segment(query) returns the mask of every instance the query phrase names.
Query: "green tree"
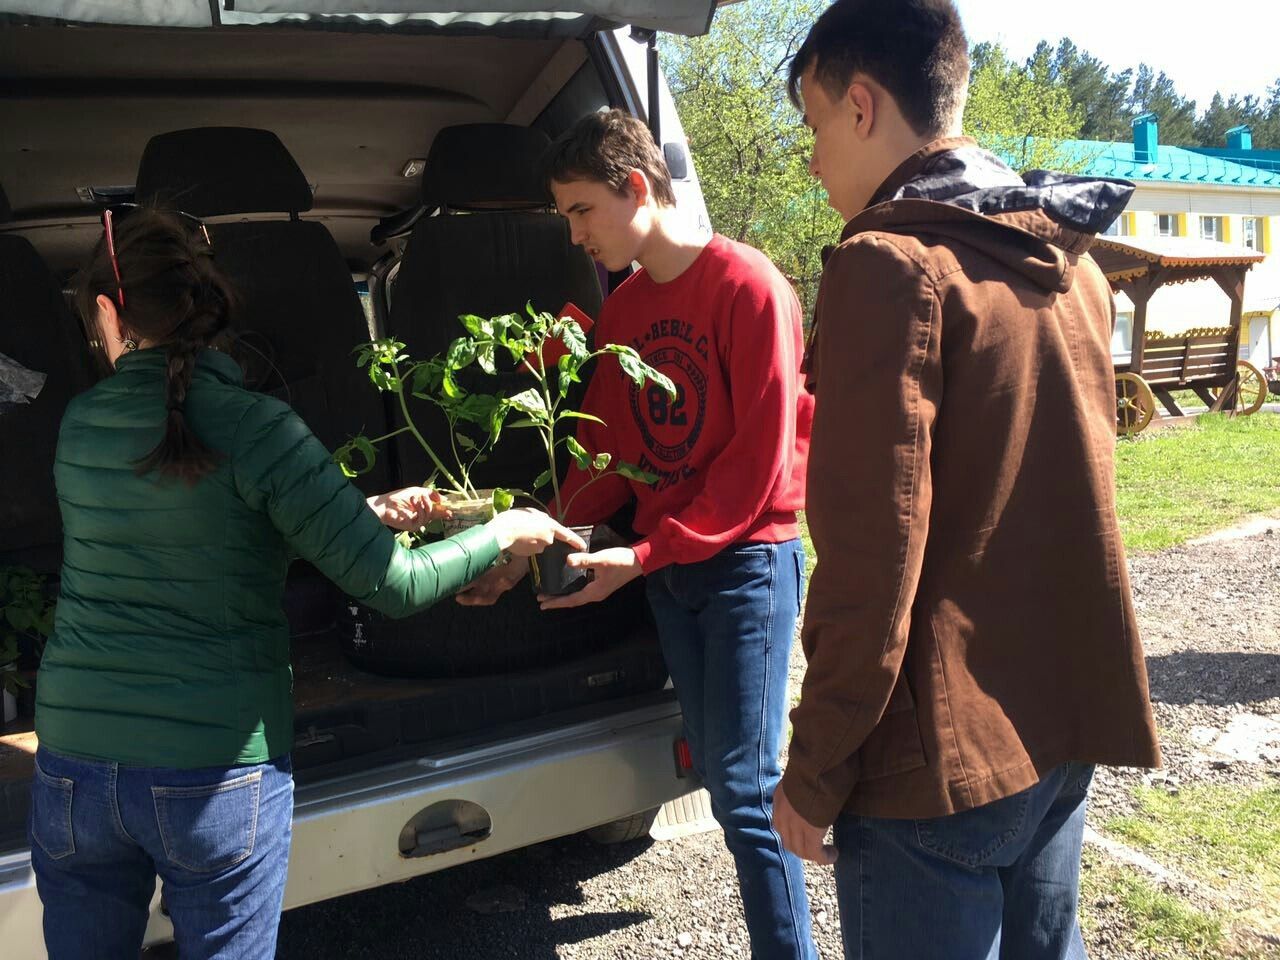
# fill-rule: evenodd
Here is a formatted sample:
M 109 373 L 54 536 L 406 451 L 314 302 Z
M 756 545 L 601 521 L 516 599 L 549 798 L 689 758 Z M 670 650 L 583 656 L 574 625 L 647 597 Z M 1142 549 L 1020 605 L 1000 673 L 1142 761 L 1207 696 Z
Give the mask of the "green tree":
M 689 143 L 712 224 L 722 234 L 760 248 L 796 285 L 807 312 L 811 313 L 822 268 L 820 248 L 837 240 L 843 221 L 827 204 L 826 194 L 808 172 L 812 139 L 787 95 L 786 81 L 790 60 L 825 5 L 815 0 L 745 0 L 720 10 L 710 33 L 699 39 L 665 38 L 661 41 L 664 67 Z
M 1176 146 L 1202 146 L 1197 136 L 1196 125 L 1196 101 L 1183 98 L 1178 92 L 1173 80 L 1162 71 L 1157 74 L 1152 68 L 1145 64 L 1140 64 L 1137 70 L 1129 105 L 1133 116 L 1148 112 L 1154 113 L 1158 117 L 1160 142 Z
M 1215 93 L 1209 107 L 1197 122 L 1196 127 L 1197 140 L 1200 145 L 1212 147 L 1225 146 L 1226 133 L 1229 129 L 1241 125 L 1248 125 L 1253 129 L 1261 130 L 1265 115 L 1257 98 L 1249 95 L 1242 98 L 1234 95 L 1225 101 L 1220 93 Z
M 999 44 L 981 43 L 972 52 L 973 67 L 964 119 L 964 130 L 982 145 L 1003 158 L 1018 170 L 1051 169 L 1075 172 L 1082 168 L 1085 160 L 1062 147 L 1060 141 L 1079 137 L 1082 117 L 1073 104 L 1066 81 L 1055 72 L 1052 53 L 1047 44 L 1043 44 L 1024 66 L 1013 62 Z
M 1052 63 L 1052 76 L 1055 81 L 1065 82 L 1073 104 L 1081 116 L 1082 122 L 1079 136 L 1084 139 L 1112 141 L 1127 139 L 1130 135 L 1132 116 L 1128 107 L 1129 94 L 1132 83 L 1132 70 L 1111 73 L 1108 66 L 1099 59 L 1080 49 L 1068 38 L 1063 38 L 1054 52 Z

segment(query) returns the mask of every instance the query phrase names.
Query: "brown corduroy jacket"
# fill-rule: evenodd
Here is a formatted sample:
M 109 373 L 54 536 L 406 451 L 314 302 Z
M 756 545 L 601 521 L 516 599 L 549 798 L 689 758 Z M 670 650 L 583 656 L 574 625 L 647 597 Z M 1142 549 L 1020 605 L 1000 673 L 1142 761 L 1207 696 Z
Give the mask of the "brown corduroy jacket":
M 1110 350 L 1115 308 L 1107 281 L 1087 252 L 1096 230 L 1114 217 L 1079 216 L 1090 200 L 1084 180 L 998 199 L 980 191 L 969 207 L 922 198 L 902 185 L 945 176 L 951 151 L 978 153 L 969 141 L 937 141 L 903 164 L 876 196 L 887 197 L 851 220 L 826 264 L 816 314 L 808 377 L 817 400 L 808 475 L 808 517 L 818 557 L 805 612 L 803 644 L 809 661 L 783 785 L 792 806 L 813 825 L 829 825 L 842 810 L 875 817 L 928 818 L 960 812 L 1024 790 L 1055 766 L 1069 761 L 1154 767 L 1160 760 L 1114 498 L 1114 374 Z

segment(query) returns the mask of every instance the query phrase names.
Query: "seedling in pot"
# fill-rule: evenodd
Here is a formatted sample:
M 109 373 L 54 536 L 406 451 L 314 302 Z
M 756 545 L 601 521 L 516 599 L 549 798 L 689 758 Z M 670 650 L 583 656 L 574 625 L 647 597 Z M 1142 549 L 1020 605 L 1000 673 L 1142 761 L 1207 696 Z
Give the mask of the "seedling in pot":
M 30 688 L 30 681 L 17 669 L 19 659 L 25 654 L 36 665 L 43 655 L 46 640 L 53 631 L 56 602 L 45 594 L 45 578 L 26 567 L 0 567 L 0 685 L 6 698 L 11 701 Z
M 367 369 L 371 382 L 379 391 L 395 395 L 405 425 L 379 437 L 355 436 L 332 455 L 347 477 L 354 478 L 370 471 L 376 463 L 378 445 L 403 434 L 410 434 L 424 451 L 435 469 L 423 484 L 439 489 L 453 516 L 448 520 L 436 520 L 423 532 L 447 535 L 487 521 L 513 504 L 514 494 L 504 489 L 478 489 L 471 479 L 471 471 L 486 459 L 499 437 L 507 410 L 500 397 L 466 392 L 455 382 L 446 357 L 416 362 L 406 351 L 405 343 L 387 337 L 356 347 L 357 365 Z M 432 403 L 442 411 L 449 425 L 451 467 L 444 457 L 429 444 L 415 422 L 408 401 L 409 396 Z M 484 439 L 478 443 L 460 429 L 464 423 L 478 426 Z
M 535 479 L 533 494 L 562 523 L 578 494 L 608 476 L 619 475 L 638 483 L 653 484 L 659 477 L 632 464 L 617 461 L 610 452 L 587 450 L 567 428 L 580 419 L 604 425 L 600 417 L 570 408 L 567 399 L 572 384 L 581 383 L 582 368 L 593 359 L 612 356 L 639 390 L 653 382 L 674 400 L 677 394 L 673 381 L 650 365 L 630 345 L 606 344 L 591 350 L 581 325 L 574 319 L 537 311 L 529 303 L 526 316 L 511 314 L 486 319 L 471 314 L 459 318 L 468 333 L 452 342 L 445 361 L 445 389 L 461 370 L 475 362 L 488 374 L 496 374 L 495 358 L 504 352 L 533 377 L 534 385 L 514 396 L 502 398 L 495 416 L 494 441 L 504 429 L 536 429 L 547 457 L 547 469 Z M 569 549 L 556 543 L 531 563 L 535 590 L 549 594 L 570 593 L 586 585 L 587 577 L 564 568 Z M 558 450 L 567 450 L 574 468 L 588 473 L 588 480 L 567 501 L 561 494 Z M 564 348 L 553 360 L 551 347 L 557 340 Z M 589 542 L 590 528 L 577 530 Z M 508 412 L 517 418 L 508 420 Z

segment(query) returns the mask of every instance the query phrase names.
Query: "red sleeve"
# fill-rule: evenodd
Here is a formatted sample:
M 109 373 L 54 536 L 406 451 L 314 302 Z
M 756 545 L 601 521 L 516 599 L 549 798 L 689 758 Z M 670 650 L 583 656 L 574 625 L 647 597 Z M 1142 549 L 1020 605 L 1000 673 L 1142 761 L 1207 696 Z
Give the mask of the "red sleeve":
M 618 474 L 608 475 L 587 486 L 589 475 L 578 467 L 571 457 L 562 457 L 570 464 L 561 486 L 561 503 L 565 510 L 562 522 L 571 525 L 590 525 L 605 521 L 633 498 L 628 481 Z M 577 420 L 577 440 L 592 454 L 617 451 L 608 425 L 612 414 L 607 404 L 610 394 L 618 391 L 605 388 L 604 380 L 616 371 L 616 361 L 611 357 L 600 357 L 580 409 L 603 419 L 605 424 L 584 420 Z
M 633 547 L 646 574 L 675 562 L 692 563 L 708 559 L 739 539 L 785 491 L 792 475 L 796 441 L 800 357 L 796 353 L 801 314 L 794 292 L 780 275 L 743 285 L 735 296 L 721 342 L 728 342 L 728 370 L 734 427 L 733 438 L 708 467 L 700 495 L 678 513 L 663 518 L 654 531 Z

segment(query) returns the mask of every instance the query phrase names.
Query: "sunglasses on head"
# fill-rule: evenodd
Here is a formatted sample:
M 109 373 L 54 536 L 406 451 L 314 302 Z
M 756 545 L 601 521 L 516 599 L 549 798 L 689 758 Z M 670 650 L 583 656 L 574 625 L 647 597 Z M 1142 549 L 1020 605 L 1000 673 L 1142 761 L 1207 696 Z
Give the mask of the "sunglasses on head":
M 108 251 L 117 287 L 117 301 L 120 309 L 124 309 L 125 299 L 115 245 L 114 230 L 114 223 L 143 206 L 136 203 L 122 203 L 114 205 L 103 210 L 102 219 Z M 212 248 L 211 240 L 206 226 L 200 218 L 180 210 L 173 209 L 162 211 L 178 217 L 201 235 L 208 246 Z

